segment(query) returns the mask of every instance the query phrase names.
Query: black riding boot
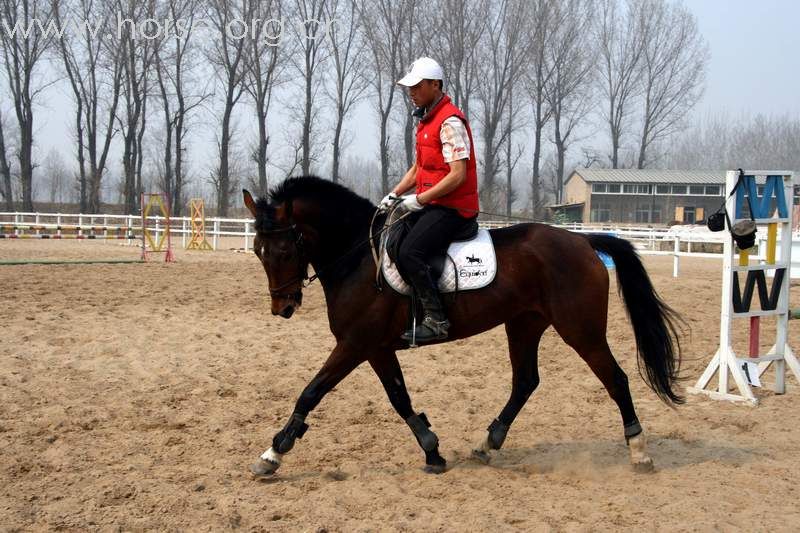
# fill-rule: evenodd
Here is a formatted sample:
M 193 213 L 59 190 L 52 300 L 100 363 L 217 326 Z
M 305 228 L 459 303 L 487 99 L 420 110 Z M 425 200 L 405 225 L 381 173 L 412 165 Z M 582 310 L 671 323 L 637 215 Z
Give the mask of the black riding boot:
M 450 324 L 446 316 L 436 283 L 430 276 L 430 272 L 426 269 L 412 280 L 412 286 L 423 308 L 423 320 L 417 325 L 415 330 L 408 329 L 401 338 L 410 342 L 414 340 L 418 343 L 423 343 L 446 339 Z

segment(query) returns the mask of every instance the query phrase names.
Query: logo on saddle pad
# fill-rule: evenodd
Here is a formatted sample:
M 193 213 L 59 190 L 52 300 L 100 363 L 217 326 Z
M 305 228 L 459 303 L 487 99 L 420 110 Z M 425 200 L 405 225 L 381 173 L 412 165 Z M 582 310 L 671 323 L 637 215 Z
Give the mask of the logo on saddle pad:
M 494 280 L 497 266 L 494 247 L 489 231 L 481 228 L 473 239 L 465 241 L 459 241 L 451 243 L 447 251 L 448 257 L 445 261 L 444 270 L 438 281 L 439 290 L 444 293 L 449 292 L 478 289 L 486 286 Z M 400 275 L 384 248 L 382 259 L 382 273 L 387 282 L 393 289 L 402 294 L 410 294 L 410 288 Z

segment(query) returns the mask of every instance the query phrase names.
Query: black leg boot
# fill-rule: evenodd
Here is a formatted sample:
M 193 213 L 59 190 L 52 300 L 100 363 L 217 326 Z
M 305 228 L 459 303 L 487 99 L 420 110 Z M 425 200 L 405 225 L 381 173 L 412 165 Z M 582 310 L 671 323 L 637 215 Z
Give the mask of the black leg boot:
M 414 278 L 412 283 L 423 309 L 423 319 L 417 326 L 415 330 L 408 330 L 402 335 L 402 339 L 410 342 L 414 340 L 418 343 L 423 343 L 447 339 L 450 323 L 446 316 L 436 283 L 432 279 L 427 269 Z

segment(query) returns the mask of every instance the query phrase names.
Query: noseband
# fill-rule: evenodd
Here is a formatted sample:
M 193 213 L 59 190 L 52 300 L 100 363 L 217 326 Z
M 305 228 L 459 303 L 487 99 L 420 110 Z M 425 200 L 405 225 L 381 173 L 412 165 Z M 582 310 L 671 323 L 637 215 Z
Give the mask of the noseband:
M 269 293 L 272 298 L 290 298 L 299 301 L 302 295 L 301 290 L 305 281 L 309 279 L 307 271 L 307 265 L 302 232 L 298 230 L 296 224 L 288 226 L 260 232 L 266 234 L 279 234 L 289 232 L 291 233 L 297 252 L 299 276 L 275 288 L 269 286 Z M 298 282 L 301 282 L 301 287 L 293 292 L 280 292 L 284 289 Z M 306 264 L 306 268 L 304 270 L 302 264 Z

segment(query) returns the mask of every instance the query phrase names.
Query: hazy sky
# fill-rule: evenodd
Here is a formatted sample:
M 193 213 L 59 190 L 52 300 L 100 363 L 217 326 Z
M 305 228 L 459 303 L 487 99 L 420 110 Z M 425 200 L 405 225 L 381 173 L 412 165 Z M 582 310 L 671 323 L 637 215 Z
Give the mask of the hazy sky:
M 725 111 L 734 115 L 742 113 L 800 113 L 800 0 L 686 0 L 687 7 L 696 14 L 701 31 L 709 43 L 712 54 L 704 99 L 695 112 Z M 73 108 L 66 84 L 49 89 L 43 106 L 38 109 L 37 120 L 36 152 L 40 161 L 52 146 L 59 150 L 71 165 L 74 160 L 74 145 L 72 132 Z M 348 152 L 377 159 L 377 122 L 370 104 L 361 104 L 348 126 L 353 139 Z M 190 137 L 190 167 L 196 176 L 208 176 L 216 151 L 214 143 L 215 123 L 210 118 L 194 125 Z M 239 141 L 244 144 L 256 134 L 252 127 L 252 108 L 244 99 L 239 108 Z M 120 175 L 119 153 L 116 149 L 109 159 L 112 176 Z M 287 125 L 272 121 L 273 131 L 287 129 Z M 150 123 L 158 127 L 162 117 L 154 115 Z M 6 117 L 12 117 L 11 109 L 6 107 Z
M 705 97 L 700 107 L 704 110 L 726 110 L 734 114 L 746 110 L 752 113 L 771 113 L 800 112 L 800 2 L 793 0 L 686 0 L 685 4 L 697 17 L 701 32 L 709 42 L 712 54 Z

